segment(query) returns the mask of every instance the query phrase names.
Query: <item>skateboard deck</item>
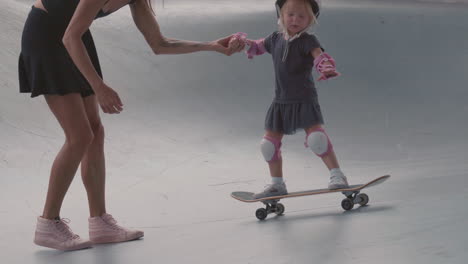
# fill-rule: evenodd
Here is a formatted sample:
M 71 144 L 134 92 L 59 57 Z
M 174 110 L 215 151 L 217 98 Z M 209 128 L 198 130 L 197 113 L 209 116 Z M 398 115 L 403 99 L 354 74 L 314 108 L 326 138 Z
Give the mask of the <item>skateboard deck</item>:
M 276 196 L 257 199 L 254 198 L 254 193 L 239 191 L 230 193 L 233 198 L 243 202 L 251 203 L 256 202 L 262 202 L 268 207 L 264 209 L 262 208 L 257 210 L 256 215 L 258 219 L 263 220 L 270 213 L 275 213 L 279 215 L 284 212 L 284 206 L 277 202 L 281 199 L 304 196 L 323 194 L 341 192 L 347 197 L 342 202 L 343 209 L 347 210 L 351 210 L 355 204 L 359 204 L 362 206 L 366 205 L 369 201 L 369 197 L 365 194 L 360 192 L 362 189 L 377 185 L 382 183 L 388 179 L 391 175 L 385 175 L 372 180 L 368 183 L 351 185 L 347 188 L 329 190 L 331 189 L 320 189 L 292 192 L 285 195 Z

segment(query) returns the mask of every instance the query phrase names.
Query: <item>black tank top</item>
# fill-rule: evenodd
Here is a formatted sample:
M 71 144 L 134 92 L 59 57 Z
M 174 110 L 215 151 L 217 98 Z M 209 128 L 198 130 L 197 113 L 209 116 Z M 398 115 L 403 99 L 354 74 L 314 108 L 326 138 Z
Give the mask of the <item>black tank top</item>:
M 67 27 L 69 23 L 80 1 L 81 0 L 41 0 L 45 8 L 52 17 L 60 19 Z M 113 11 L 104 12 L 102 9 L 97 13 L 96 19 L 99 18 L 104 17 L 112 13 Z M 137 0 L 130 0 L 128 4 L 133 4 Z

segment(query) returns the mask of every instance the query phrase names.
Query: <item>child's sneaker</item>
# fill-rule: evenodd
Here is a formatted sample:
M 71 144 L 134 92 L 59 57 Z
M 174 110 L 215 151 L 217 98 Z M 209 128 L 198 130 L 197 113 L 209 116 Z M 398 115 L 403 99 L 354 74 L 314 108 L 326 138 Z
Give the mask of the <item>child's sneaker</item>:
M 105 214 L 99 217 L 89 217 L 89 236 L 91 241 L 96 244 L 121 242 L 139 239 L 145 235 L 142 231 L 128 229 L 123 227 L 119 226 L 114 218 L 109 214 Z
M 37 224 L 35 234 L 34 243 L 37 245 L 55 249 L 64 251 L 77 250 L 91 247 L 92 245 L 91 241 L 82 239 L 77 235 L 73 233 L 69 226 L 66 224 L 70 221 L 67 219 L 59 219 L 59 218 L 52 220 L 39 217 L 37 219 Z
M 328 187 L 330 189 L 338 189 L 345 188 L 349 187 L 346 176 L 344 175 L 340 169 L 333 169 L 331 170 L 331 174 L 330 181 Z
M 253 195 L 254 199 L 258 199 L 263 198 L 275 196 L 285 195 L 288 193 L 286 187 L 285 183 L 284 182 L 282 183 L 276 183 L 268 185 L 267 186 L 263 192 L 257 193 Z

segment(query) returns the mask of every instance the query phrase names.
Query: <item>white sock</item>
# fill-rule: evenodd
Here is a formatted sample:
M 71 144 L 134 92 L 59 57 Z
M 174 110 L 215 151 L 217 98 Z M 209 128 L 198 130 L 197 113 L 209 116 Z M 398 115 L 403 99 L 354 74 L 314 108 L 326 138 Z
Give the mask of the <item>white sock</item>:
M 283 182 L 283 177 L 272 177 L 272 183 L 275 184 L 282 184 Z
M 340 168 L 334 168 L 330 170 L 331 177 L 336 176 L 344 176 L 344 175 Z

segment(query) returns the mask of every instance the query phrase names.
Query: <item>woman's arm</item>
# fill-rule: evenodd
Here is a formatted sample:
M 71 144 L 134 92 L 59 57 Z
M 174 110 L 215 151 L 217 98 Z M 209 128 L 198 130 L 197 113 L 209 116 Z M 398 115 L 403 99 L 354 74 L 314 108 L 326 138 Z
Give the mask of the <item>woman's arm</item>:
M 81 0 L 78 5 L 76 10 L 64 34 L 63 43 L 73 61 L 80 71 L 89 82 L 93 89 L 99 87 L 102 80 L 93 66 L 82 40 L 82 36 L 89 28 L 98 12 L 104 4 L 106 0 Z
M 133 19 L 137 27 L 144 37 L 155 54 L 180 54 L 197 52 L 202 51 L 216 51 L 228 55 L 232 54 L 243 49 L 243 44 L 238 41 L 231 41 L 231 36 L 226 37 L 212 42 L 200 42 L 179 40 L 163 37 L 156 19 L 145 0 L 139 0 L 130 6 Z
M 98 12 L 102 7 L 106 0 L 80 0 L 76 10 L 66 30 L 62 41 L 74 63 L 89 83 L 96 94 L 99 103 L 102 109 L 106 113 L 119 113 L 122 109 L 123 105 L 117 93 L 113 89 L 106 85 L 98 74 L 93 65 L 85 47 L 82 41 L 82 36 L 89 28 Z

